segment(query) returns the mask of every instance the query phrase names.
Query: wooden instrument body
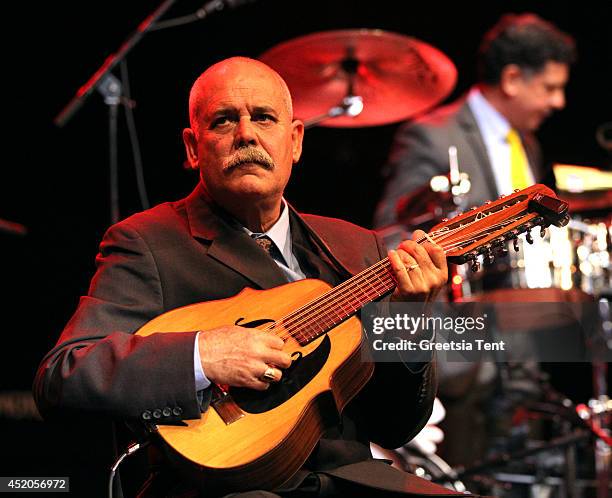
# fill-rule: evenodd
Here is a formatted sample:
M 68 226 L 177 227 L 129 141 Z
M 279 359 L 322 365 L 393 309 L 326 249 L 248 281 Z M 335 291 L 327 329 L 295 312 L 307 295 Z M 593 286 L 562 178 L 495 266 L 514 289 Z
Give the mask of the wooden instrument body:
M 260 413 L 246 413 L 238 420 L 227 425 L 212 406 L 198 420 L 185 420 L 186 426 L 159 425 L 156 430 L 167 446 L 169 457 L 179 456 L 191 463 L 191 468 L 206 488 L 229 492 L 247 489 L 274 489 L 302 466 L 327 427 L 336 423 L 340 412 L 370 378 L 373 372 L 373 364 L 362 361 L 360 350 L 362 338 L 361 322 L 353 316 L 303 347 L 290 337 L 285 344 L 285 350 L 304 363 L 312 355 L 325 356 L 323 365 L 304 386 L 280 405 Z M 259 323 L 260 329 L 315 299 L 329 290 L 330 286 L 323 281 L 306 279 L 267 290 L 246 289 L 232 298 L 195 304 L 170 311 L 147 323 L 136 334 L 144 336 L 159 332 L 198 330 L 204 331 L 225 325 Z M 265 398 L 270 390 L 261 392 L 249 390 L 252 395 Z M 290 381 L 292 366 L 284 373 L 283 380 Z M 274 331 L 279 335 L 280 321 Z

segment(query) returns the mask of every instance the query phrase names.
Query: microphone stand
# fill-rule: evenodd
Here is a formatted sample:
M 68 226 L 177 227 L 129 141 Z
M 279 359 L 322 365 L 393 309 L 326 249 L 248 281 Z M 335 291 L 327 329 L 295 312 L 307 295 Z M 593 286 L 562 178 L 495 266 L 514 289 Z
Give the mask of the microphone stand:
M 111 220 L 113 224 L 119 221 L 118 156 L 117 120 L 119 104 L 124 103 L 123 84 L 110 72 L 120 63 L 125 67 L 125 59 L 127 55 L 144 36 L 148 32 L 169 28 L 201 20 L 208 16 L 225 8 L 236 8 L 256 0 L 210 0 L 193 14 L 161 22 L 157 22 L 170 8 L 177 0 L 164 0 L 145 20 L 140 23 L 136 31 L 125 40 L 116 53 L 111 54 L 54 119 L 54 123 L 59 127 L 63 127 L 73 116 L 95 90 L 101 93 L 109 109 L 108 127 L 109 131 L 109 171 Z M 143 204 L 147 203 L 142 178 L 142 169 L 137 166 L 137 175 Z M 129 101 L 128 106 L 134 105 Z
M 68 104 L 64 108 L 54 119 L 54 123 L 59 127 L 63 127 L 83 104 L 91 94 L 98 86 L 106 75 L 126 56 L 151 28 L 154 23 L 174 4 L 176 0 L 164 0 L 161 5 L 140 24 L 135 32 L 122 44 L 117 52 L 108 56 L 102 65 L 78 91 Z
M 103 95 L 105 104 L 109 105 L 109 117 L 108 121 L 109 137 L 110 204 L 111 208 L 111 222 L 116 223 L 119 219 L 118 162 L 117 143 L 118 145 L 117 126 L 118 107 L 122 98 L 122 83 L 110 73 L 129 53 L 151 28 L 156 21 L 167 12 L 176 0 L 164 0 L 145 20 L 141 22 L 136 31 L 126 39 L 117 52 L 109 56 L 54 119 L 54 123 L 59 127 L 63 127 L 75 114 L 93 92 L 97 90 Z

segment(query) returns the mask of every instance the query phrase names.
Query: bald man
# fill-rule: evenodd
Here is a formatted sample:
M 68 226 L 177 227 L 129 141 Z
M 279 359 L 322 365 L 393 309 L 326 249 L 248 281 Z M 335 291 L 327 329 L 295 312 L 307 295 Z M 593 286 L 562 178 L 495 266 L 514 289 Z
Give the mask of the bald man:
M 189 164 L 201 174 L 199 184 L 187 198 L 157 206 L 112 226 L 102 240 L 91 285 L 53 350 L 42 360 L 33 389 L 40 410 L 46 417 L 93 414 L 109 418 L 169 425 L 198 417 L 209 408 L 214 384 L 262 390 L 279 381 L 291 361 L 280 338 L 257 329 L 232 325 L 212 330 L 155 334 L 145 337 L 133 335 L 142 325 L 164 312 L 193 303 L 232 297 L 247 287 L 266 289 L 304 278 L 317 278 L 336 285 L 388 255 L 376 234 L 340 220 L 298 214 L 282 197 L 293 166 L 300 158 L 304 125 L 292 117 L 291 95 L 280 76 L 260 61 L 234 57 L 209 67 L 194 83 L 189 100 L 190 127 L 182 132 Z M 346 408 L 338 425 L 325 433 L 303 468 L 276 491 L 283 496 L 338 496 L 362 492 L 370 496 L 374 487 L 396 492 L 406 489 L 406 475 L 370 458 L 369 441 L 395 448 L 410 440 L 428 420 L 434 398 L 435 378 L 433 363 L 407 366 L 399 363 L 377 365 L 372 379 Z M 389 255 L 397 284 L 391 298 L 397 300 L 425 300 L 434 296 L 447 279 L 446 259 L 438 246 L 407 241 Z M 195 496 L 192 483 L 178 478 L 170 468 L 164 468 L 161 474 L 149 480 L 141 496 Z M 401 396 L 388 398 L 389 386 L 401 386 Z M 254 492 L 247 496 L 273 496 L 270 492 Z M 426 484 L 408 485 L 413 491 Z

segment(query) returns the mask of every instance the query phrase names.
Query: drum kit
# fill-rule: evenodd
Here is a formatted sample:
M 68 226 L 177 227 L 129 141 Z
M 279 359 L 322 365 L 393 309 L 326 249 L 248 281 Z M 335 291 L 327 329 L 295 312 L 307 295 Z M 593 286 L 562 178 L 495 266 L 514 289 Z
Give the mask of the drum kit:
M 294 100 L 294 116 L 304 121 L 306 127 L 363 127 L 389 124 L 413 118 L 443 101 L 454 90 L 458 72 L 448 57 L 427 43 L 408 36 L 378 30 L 352 29 L 309 34 L 277 45 L 260 56 L 261 60 L 276 70 L 286 80 Z M 612 322 L 609 305 L 612 295 L 612 173 L 577 166 L 557 165 L 555 171 L 559 195 L 570 202 L 571 220 L 564 228 L 552 227 L 544 237 L 527 235 L 501 264 L 473 273 L 459 267 L 453 276 L 449 300 L 504 301 L 540 301 L 575 300 L 598 301 L 601 314 L 601 333 L 607 337 L 607 346 L 612 345 Z M 527 437 L 521 449 L 513 448 L 517 438 L 507 434 L 503 454 L 491 455 L 471 467 L 452 468 L 438 456 L 421 454 L 414 448 L 404 448 L 386 456 L 396 465 L 459 491 L 466 490 L 461 478 L 490 484 L 485 490 L 499 495 L 524 496 L 517 489 L 527 483 L 529 496 L 591 496 L 580 478 L 576 462 L 584 459 L 575 452 L 587 439 L 594 447 L 592 473 L 591 487 L 598 497 L 609 496 L 609 475 L 612 457 L 609 427 L 612 407 L 607 390 L 607 364 L 593 364 L 594 396 L 587 407 L 575 411 L 570 400 L 555 391 L 541 375 L 534 381 L 541 392 L 547 393 L 546 400 L 534 404 L 532 400 L 520 399 L 512 404 L 512 419 L 520 412 L 544 419 L 548 416 L 564 429 L 551 432 L 543 444 Z M 469 177 L 459 171 L 455 150 L 449 148 L 449 175 L 431 178 L 430 183 L 402 198 L 397 207 L 399 222 L 395 230 L 381 233 L 391 247 L 400 240 L 391 234 L 406 236 L 409 229 L 429 227 L 461 210 L 470 187 Z M 564 478 L 555 478 L 545 475 L 551 470 L 554 452 L 560 449 Z M 481 275 L 504 273 L 502 289 L 488 290 Z

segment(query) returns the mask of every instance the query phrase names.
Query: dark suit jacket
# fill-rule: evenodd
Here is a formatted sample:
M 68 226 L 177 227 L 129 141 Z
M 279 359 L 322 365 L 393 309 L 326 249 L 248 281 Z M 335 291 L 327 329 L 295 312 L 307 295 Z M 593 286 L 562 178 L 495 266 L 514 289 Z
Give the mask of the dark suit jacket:
M 81 298 L 78 308 L 63 332 L 57 345 L 42 361 L 34 385 L 35 398 L 42 414 L 47 416 L 90 413 L 117 419 L 139 420 L 143 418 L 162 423 L 177 419 L 197 418 L 207 406 L 208 399 L 200 406 L 196 397 L 193 364 L 195 331 L 141 337 L 133 335 L 143 324 L 162 313 L 187 304 L 233 296 L 246 287 L 269 288 L 287 282 L 279 268 L 241 228 L 235 227 L 205 201 L 200 186 L 187 199 L 163 204 L 129 218 L 110 228 L 104 236 L 96 262 L 97 268 L 87 295 Z M 377 364 L 372 379 L 346 409 L 342 426 L 330 432 L 328 442 L 322 441 L 311 460 L 311 468 L 328 468 L 368 458 L 367 440 L 392 448 L 402 445 L 417 433 L 429 417 L 435 391 L 435 377 L 432 363 L 416 374 L 399 364 Z M 374 233 L 340 220 L 298 214 L 291 210 L 292 237 L 300 264 L 309 274 L 335 284 L 386 256 L 383 245 Z M 399 386 L 397 395 L 389 397 L 391 386 Z
M 449 174 L 448 148 L 452 145 L 457 146 L 460 171 L 468 173 L 471 183 L 471 189 L 467 198 L 468 206 L 480 205 L 486 201 L 496 199 L 499 194 L 496 187 L 491 165 L 483 139 L 473 114 L 464 98 L 454 103 L 436 110 L 430 114 L 416 121 L 410 121 L 401 126 L 396 134 L 385 171 L 385 190 L 375 213 L 374 226 L 382 227 L 396 222 L 396 206 L 401 197 L 428 183 L 433 176 Z M 523 144 L 536 181 L 542 179 L 541 157 L 539 146 L 533 135 L 522 135 Z

